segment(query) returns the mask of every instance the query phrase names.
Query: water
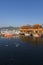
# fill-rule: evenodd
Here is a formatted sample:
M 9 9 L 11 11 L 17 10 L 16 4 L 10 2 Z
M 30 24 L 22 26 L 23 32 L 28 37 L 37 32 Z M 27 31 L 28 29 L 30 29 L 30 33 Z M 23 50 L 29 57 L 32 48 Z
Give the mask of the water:
M 43 39 L 35 39 L 27 37 L 22 37 L 18 38 L 13 38 L 9 39 L 5 38 L 0 38 L 0 65 L 43 65 Z

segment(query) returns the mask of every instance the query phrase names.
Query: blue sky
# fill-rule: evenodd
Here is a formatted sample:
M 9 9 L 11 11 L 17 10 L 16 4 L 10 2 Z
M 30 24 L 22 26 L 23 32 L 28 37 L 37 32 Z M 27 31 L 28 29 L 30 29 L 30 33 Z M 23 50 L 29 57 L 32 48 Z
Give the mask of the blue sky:
M 31 24 L 29 25 L 37 23 L 42 24 L 43 22 L 43 0 L 0 0 L 0 27 L 5 26 L 12 26 L 10 25 L 18 27 L 17 26 L 27 25 L 25 24 Z

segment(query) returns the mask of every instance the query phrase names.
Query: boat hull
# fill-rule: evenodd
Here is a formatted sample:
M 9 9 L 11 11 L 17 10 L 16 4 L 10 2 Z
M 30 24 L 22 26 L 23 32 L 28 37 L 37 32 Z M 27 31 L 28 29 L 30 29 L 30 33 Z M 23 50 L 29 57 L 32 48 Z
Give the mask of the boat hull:
M 25 36 L 30 36 L 30 34 L 25 34 Z
M 38 38 L 41 36 L 38 34 L 33 34 L 33 37 Z

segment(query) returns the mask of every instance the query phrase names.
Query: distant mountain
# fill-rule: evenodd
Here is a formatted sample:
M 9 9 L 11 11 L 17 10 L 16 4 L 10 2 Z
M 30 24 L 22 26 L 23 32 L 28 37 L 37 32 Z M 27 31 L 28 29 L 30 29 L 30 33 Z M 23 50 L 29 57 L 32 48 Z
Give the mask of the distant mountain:
M 0 30 L 3 29 L 14 30 L 12 29 L 18 30 L 20 28 L 18 27 L 14 27 L 11 26 L 7 27 L 1 27 Z

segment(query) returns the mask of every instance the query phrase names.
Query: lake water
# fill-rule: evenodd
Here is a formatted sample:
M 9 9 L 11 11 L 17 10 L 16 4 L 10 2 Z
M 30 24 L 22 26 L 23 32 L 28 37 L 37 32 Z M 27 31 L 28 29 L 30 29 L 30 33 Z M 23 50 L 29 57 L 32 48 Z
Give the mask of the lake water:
M 13 38 L 9 39 L 5 38 L 0 38 L 0 65 L 43 65 L 43 39 L 34 39 L 27 37 L 22 37 L 18 38 Z

